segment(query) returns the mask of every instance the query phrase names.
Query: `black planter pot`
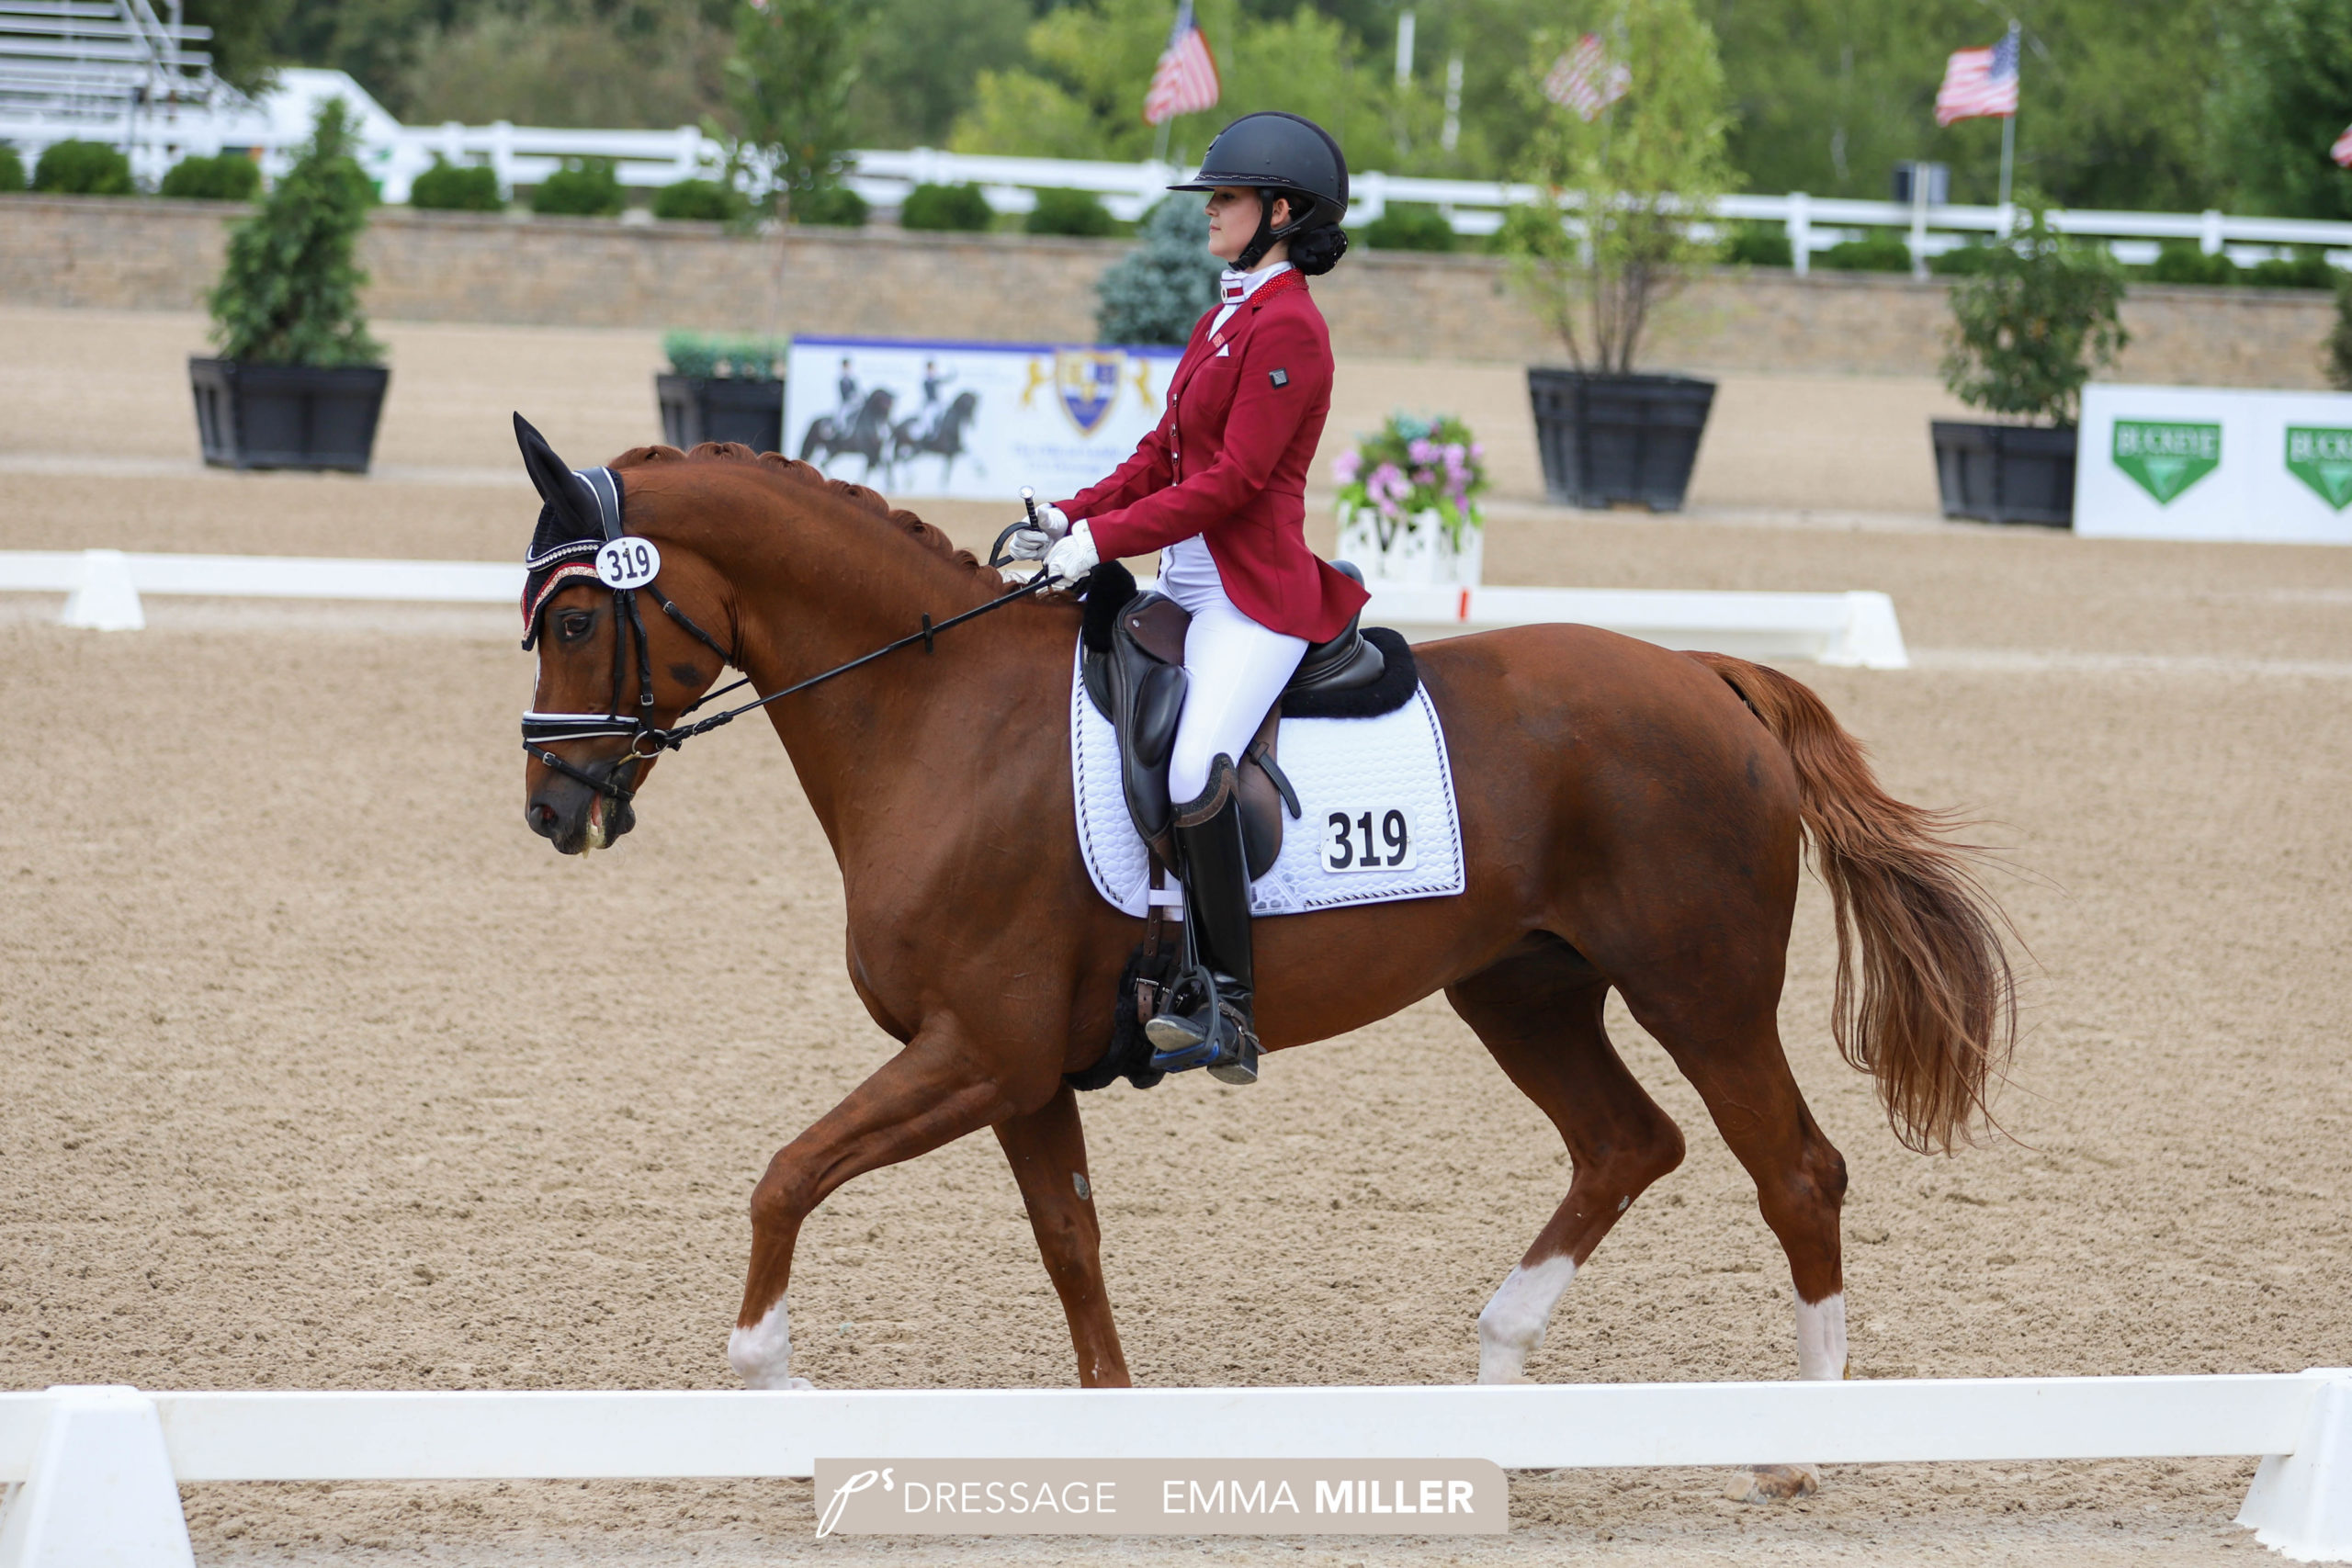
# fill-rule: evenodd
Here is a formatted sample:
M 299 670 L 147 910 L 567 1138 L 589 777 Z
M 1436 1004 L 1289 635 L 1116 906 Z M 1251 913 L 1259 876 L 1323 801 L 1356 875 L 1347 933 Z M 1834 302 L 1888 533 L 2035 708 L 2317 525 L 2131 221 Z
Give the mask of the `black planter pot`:
M 389 377 L 384 367 L 310 367 L 256 364 L 191 356 L 189 369 L 204 461 L 209 465 L 238 468 L 292 468 L 367 471 Z
M 781 450 L 785 382 L 726 378 L 699 378 L 663 374 L 654 378 L 665 442 L 684 450 L 704 442 L 736 442 L 761 452 Z
M 1931 432 L 1944 516 L 2007 524 L 2018 523 L 2068 527 L 2072 525 L 2078 435 L 2075 429 L 1933 421 Z
M 1657 512 L 1677 512 L 1682 506 L 1715 389 L 1713 382 L 1672 376 L 1597 375 L 1556 368 L 1530 367 L 1528 380 L 1547 494 L 1554 500 L 1589 508 L 1605 508 L 1622 502 L 1642 502 Z

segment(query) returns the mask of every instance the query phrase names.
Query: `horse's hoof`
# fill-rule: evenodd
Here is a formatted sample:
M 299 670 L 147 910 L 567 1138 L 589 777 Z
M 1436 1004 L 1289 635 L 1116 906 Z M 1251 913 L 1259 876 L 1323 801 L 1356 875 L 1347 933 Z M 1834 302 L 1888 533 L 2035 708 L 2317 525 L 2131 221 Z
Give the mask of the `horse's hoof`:
M 1816 1464 L 1759 1466 L 1747 1473 L 1734 1477 L 1725 1489 L 1724 1495 L 1734 1501 L 1751 1504 L 1764 1504 L 1787 1501 L 1815 1495 L 1820 1488 L 1820 1472 Z

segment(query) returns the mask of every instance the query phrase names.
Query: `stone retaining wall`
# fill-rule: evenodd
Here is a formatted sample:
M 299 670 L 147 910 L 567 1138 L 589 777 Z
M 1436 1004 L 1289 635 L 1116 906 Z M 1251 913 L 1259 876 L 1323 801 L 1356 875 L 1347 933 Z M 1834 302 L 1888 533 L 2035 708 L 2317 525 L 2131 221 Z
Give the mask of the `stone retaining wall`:
M 380 319 L 1075 342 L 1091 339 L 1095 279 L 1125 248 L 1124 242 L 795 228 L 784 239 L 735 236 L 717 226 L 437 213 L 388 207 L 378 213 L 362 243 L 369 310 Z M 1935 374 L 1948 317 L 1944 284 L 1877 275 L 1725 271 L 1701 279 L 1662 312 L 1645 356 L 1650 368 L 1921 376 Z M 218 272 L 233 209 L 155 199 L 0 196 L 0 302 L 130 310 L 198 307 Z M 1341 355 L 1512 364 L 1560 361 L 1558 346 L 1511 288 L 1508 265 L 1493 258 L 1358 251 L 1315 288 Z M 2135 288 L 2124 310 L 2133 342 L 2115 377 L 2149 383 L 2319 388 L 2319 347 L 2333 321 L 2328 297 L 2306 291 Z

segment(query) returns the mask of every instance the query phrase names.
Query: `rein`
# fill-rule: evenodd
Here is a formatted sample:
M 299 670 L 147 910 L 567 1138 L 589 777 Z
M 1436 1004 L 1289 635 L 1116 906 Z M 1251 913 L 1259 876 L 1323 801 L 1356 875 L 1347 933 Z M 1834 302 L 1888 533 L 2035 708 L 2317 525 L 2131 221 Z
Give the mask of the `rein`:
M 1042 572 L 1030 582 L 934 625 L 929 614 L 922 615 L 920 630 L 769 694 L 678 727 L 662 728 L 649 722 L 653 698 L 650 645 L 635 599 L 637 589 L 612 587 L 615 607 L 612 706 L 605 715 L 527 712 L 522 716 L 522 748 L 534 759 L 620 805 L 628 804 L 636 787 L 617 781 L 624 769 L 681 749 L 686 740 L 920 642 L 931 653 L 936 635 L 1040 592 L 1053 581 Z M 611 736 L 628 737 L 628 748 L 602 778 L 544 749 L 550 744 Z M 609 468 L 575 471 L 596 499 L 607 544 L 624 537 L 617 478 Z M 657 580 L 643 585 L 667 615 L 730 665 L 737 660 L 660 590 Z M 634 635 L 639 680 L 639 714 L 623 716 L 620 696 L 627 662 L 626 640 Z M 719 697 L 752 682 L 749 675 L 697 697 L 680 713 L 681 719 Z M 536 625 L 523 645 L 528 649 L 537 637 Z

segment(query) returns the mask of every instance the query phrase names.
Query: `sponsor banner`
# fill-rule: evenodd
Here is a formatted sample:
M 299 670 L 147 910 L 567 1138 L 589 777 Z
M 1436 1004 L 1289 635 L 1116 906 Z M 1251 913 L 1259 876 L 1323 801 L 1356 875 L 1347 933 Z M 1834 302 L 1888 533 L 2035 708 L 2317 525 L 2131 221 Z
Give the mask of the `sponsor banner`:
M 2095 384 L 2085 388 L 2076 469 L 2075 529 L 2082 535 L 2198 540 L 2352 544 L 2352 395 Z
M 831 477 L 868 484 L 895 498 L 931 497 L 1009 501 L 1026 484 L 1044 500 L 1062 499 L 1100 479 L 1123 461 L 1160 419 L 1169 378 L 1182 354 L 1175 348 L 798 336 L 790 349 L 784 422 L 784 449 L 819 466 Z
M 1483 1460 L 1371 1461 L 1226 1460 L 819 1460 L 814 1463 L 819 1536 L 896 1534 L 1018 1535 L 1447 1535 L 1506 1533 L 1509 1489 L 1500 1467 Z

